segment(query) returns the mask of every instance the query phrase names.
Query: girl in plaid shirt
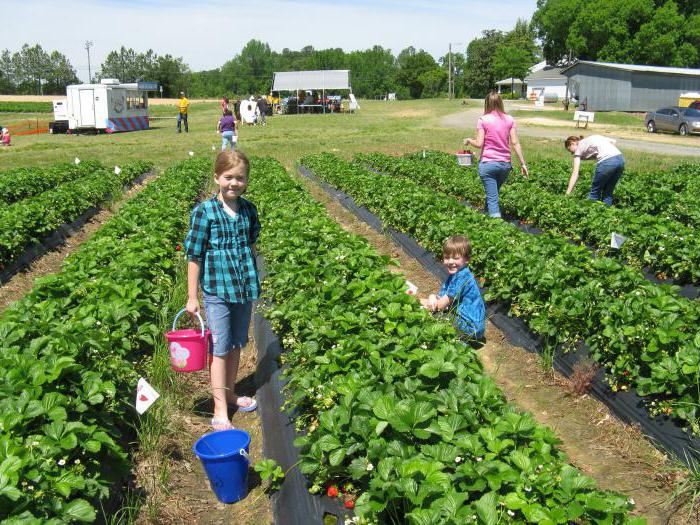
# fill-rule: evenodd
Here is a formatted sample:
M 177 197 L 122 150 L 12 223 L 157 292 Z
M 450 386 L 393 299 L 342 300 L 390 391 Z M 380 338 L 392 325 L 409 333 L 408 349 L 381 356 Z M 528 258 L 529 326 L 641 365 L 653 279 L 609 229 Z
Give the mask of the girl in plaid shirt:
M 218 193 L 198 205 L 193 211 L 190 229 L 185 242 L 188 259 L 188 300 L 186 309 L 193 316 L 199 311 L 198 286 L 202 288 L 207 321 L 212 334 L 212 360 L 210 370 L 211 387 L 214 400 L 214 416 L 211 423 L 215 430 L 232 429 L 228 412 L 229 404 L 241 411 L 253 411 L 256 407 L 256 401 L 249 397 L 237 396 L 234 390 L 241 349 L 248 342 L 248 329 L 253 303 L 259 296 L 260 287 L 255 260 L 255 245 L 260 229 L 256 207 L 243 197 L 248 184 L 249 162 L 244 154 L 234 151 L 223 151 L 216 157 L 214 178 L 219 187 Z

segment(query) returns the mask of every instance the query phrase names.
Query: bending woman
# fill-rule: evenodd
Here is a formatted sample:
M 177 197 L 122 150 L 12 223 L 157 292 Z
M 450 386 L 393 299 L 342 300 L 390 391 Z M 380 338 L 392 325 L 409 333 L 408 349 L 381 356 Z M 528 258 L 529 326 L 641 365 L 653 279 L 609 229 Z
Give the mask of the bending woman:
M 522 174 L 527 177 L 528 172 L 518 138 L 514 119 L 505 113 L 502 99 L 498 93 L 492 92 L 485 98 L 484 115 L 478 119 L 477 128 L 477 139 L 467 138 L 464 141 L 465 146 L 471 146 L 482 149 L 478 170 L 486 193 L 486 207 L 488 214 L 492 217 L 501 217 L 498 199 L 500 187 L 505 181 L 512 168 L 511 159 L 511 146 L 514 148 L 519 160 Z
M 565 140 L 565 147 L 574 157 L 573 168 L 566 193 L 568 195 L 572 192 L 578 180 L 581 160 L 596 160 L 596 167 L 590 190 L 589 199 L 603 201 L 607 206 L 612 206 L 612 198 L 614 190 L 624 171 L 624 158 L 619 149 L 615 146 L 616 140 L 598 135 L 592 135 L 586 138 L 571 136 Z

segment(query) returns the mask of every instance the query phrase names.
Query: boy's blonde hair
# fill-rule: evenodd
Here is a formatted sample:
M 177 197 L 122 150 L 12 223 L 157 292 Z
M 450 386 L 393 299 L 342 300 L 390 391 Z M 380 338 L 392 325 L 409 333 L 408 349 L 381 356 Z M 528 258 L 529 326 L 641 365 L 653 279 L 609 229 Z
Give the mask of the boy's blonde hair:
M 225 150 L 218 153 L 214 166 L 214 172 L 217 177 L 227 171 L 234 169 L 243 169 L 247 178 L 249 174 L 249 161 L 245 154 L 237 151 Z
M 446 258 L 450 256 L 462 256 L 469 262 L 471 255 L 471 243 L 468 237 L 459 235 L 452 236 L 445 240 L 443 247 L 443 258 Z

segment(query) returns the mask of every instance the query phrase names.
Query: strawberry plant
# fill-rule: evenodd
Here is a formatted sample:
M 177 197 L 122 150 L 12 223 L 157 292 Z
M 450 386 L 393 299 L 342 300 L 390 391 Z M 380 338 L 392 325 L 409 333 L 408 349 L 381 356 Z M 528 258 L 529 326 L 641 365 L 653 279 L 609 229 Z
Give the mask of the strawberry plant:
M 662 171 L 658 170 L 638 172 L 627 170 L 616 187 L 614 197 L 614 205 L 618 208 L 625 208 L 631 211 L 665 217 L 693 227 L 700 227 L 700 164 L 682 164 L 669 170 Z M 547 160 L 535 162 L 530 165 L 530 182 L 540 188 L 550 193 L 564 195 L 572 168 L 571 161 Z M 583 162 L 580 179 L 573 194 L 581 199 L 587 198 L 595 164 Z M 441 152 L 426 152 L 425 159 L 421 151 L 408 157 L 417 160 L 427 160 L 445 167 L 453 167 L 455 163 L 454 155 Z
M 81 178 L 103 169 L 99 162 L 93 161 L 84 161 L 77 165 L 73 163 L 62 163 L 47 167 L 39 168 L 18 168 L 6 171 L 0 172 L 0 206 L 15 202 L 46 190 L 53 189 L 66 182 Z
M 324 154 L 301 158 L 301 162 L 318 176 L 353 196 L 356 202 L 377 214 L 384 223 L 412 236 L 438 256 L 445 238 L 458 232 L 467 234 L 473 243 L 471 268 L 489 284 L 484 299 L 502 301 L 509 304 L 511 314 L 523 318 L 533 332 L 541 337 L 544 345 L 552 349 L 577 347 L 582 340 L 588 344 L 593 358 L 606 369 L 612 389 L 635 387 L 642 396 L 652 396 L 651 413 L 664 412 L 686 421 L 695 434 L 700 432 L 698 390 L 700 354 L 700 303 L 679 297 L 673 287 L 651 284 L 638 272 L 612 259 L 592 256 L 587 249 L 571 244 L 559 236 L 547 234 L 534 236 L 522 232 L 504 221 L 494 220 L 462 205 L 456 200 L 408 180 L 380 175 L 350 164 L 333 155 Z
M 288 394 L 301 435 L 296 442 L 301 451 L 300 469 L 309 478 L 314 492 L 325 486 L 328 495 L 342 497 L 342 503 L 362 517 L 381 523 L 442 524 L 481 523 L 639 523 L 626 515 L 633 504 L 623 495 L 596 489 L 594 482 L 567 464 L 554 434 L 508 404 L 492 380 L 485 375 L 475 352 L 459 341 L 453 325 L 433 318 L 404 289 L 404 279 L 387 270 L 388 258 L 379 255 L 363 239 L 346 233 L 275 160 L 254 159 L 248 196 L 256 203 L 263 225 L 259 246 L 266 259 L 265 313 L 284 344 L 283 362 Z M 356 180 L 342 165 L 336 174 Z M 388 196 L 377 191 L 378 200 Z
M 95 163 L 91 164 L 91 168 L 84 177 L 60 185 L 54 189 L 43 191 L 34 196 L 0 208 L 0 268 L 15 260 L 31 245 L 39 242 L 61 226 L 74 220 L 90 208 L 102 204 L 125 185 L 152 168 L 152 164 L 141 161 L 125 164 L 119 176 Z
M 81 249 L 65 259 L 60 273 L 39 279 L 31 292 L 0 315 L 0 368 L 3 378 L 0 389 L 0 515 L 9 523 L 55 523 L 94 522 L 99 504 L 129 471 L 128 448 L 133 438 L 131 425 L 134 418 L 132 396 L 137 379 L 136 364 L 161 336 L 160 313 L 169 300 L 175 271 L 174 245 L 183 237 L 192 207 L 210 176 L 211 164 L 195 158 L 171 168 L 124 205 Z
M 663 276 L 673 277 L 680 282 L 700 283 L 700 251 L 696 247 L 700 245 L 700 234 L 693 228 L 661 216 L 655 216 L 623 208 L 609 207 L 595 201 L 570 199 L 564 195 L 551 194 L 537 187 L 536 183 L 513 175 L 510 181 L 501 188 L 499 200 L 502 213 L 538 227 L 590 245 L 601 255 L 622 258 L 637 268 L 648 266 Z M 389 174 L 402 176 L 478 206 L 483 206 L 484 196 L 483 186 L 475 170 L 466 170 L 452 162 L 449 166 L 444 163 L 434 164 L 429 161 L 396 158 L 380 154 L 361 154 L 356 156 L 356 162 Z M 610 247 L 610 239 L 613 232 L 627 236 L 627 240 L 620 251 Z

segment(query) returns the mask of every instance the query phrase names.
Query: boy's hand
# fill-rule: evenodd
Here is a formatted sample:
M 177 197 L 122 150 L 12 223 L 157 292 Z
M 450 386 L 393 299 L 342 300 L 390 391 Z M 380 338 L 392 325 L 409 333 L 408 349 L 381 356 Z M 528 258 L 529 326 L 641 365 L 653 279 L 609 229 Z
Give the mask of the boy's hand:
M 434 294 L 430 294 L 428 298 L 428 306 L 431 311 L 435 311 L 437 307 L 437 302 L 438 300 L 436 295 Z
M 197 299 L 188 299 L 186 306 L 186 310 L 190 316 L 194 319 L 197 314 L 199 313 L 200 309 L 199 303 Z

